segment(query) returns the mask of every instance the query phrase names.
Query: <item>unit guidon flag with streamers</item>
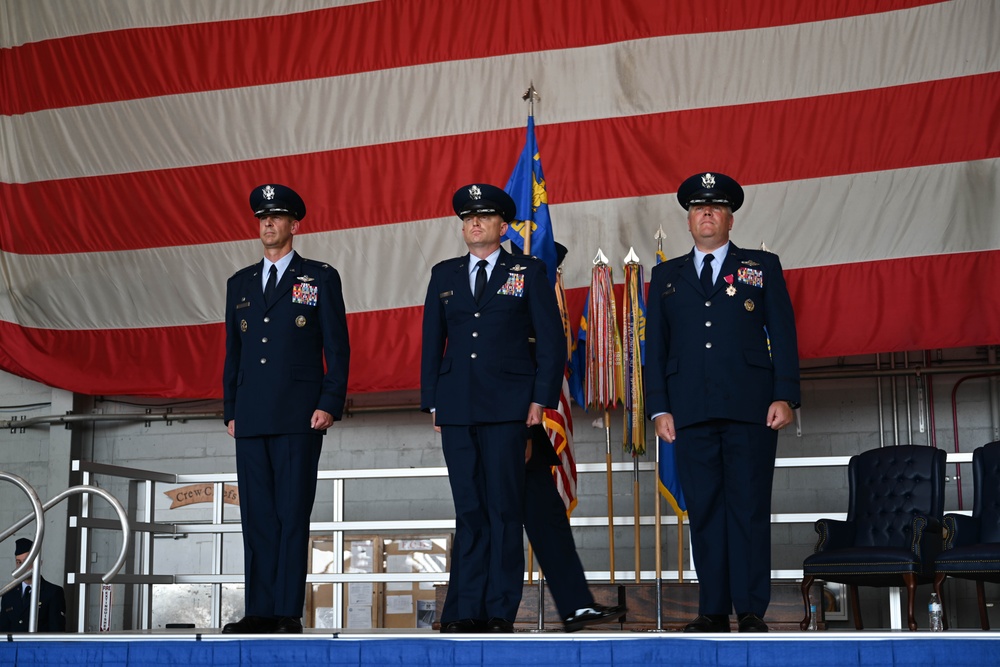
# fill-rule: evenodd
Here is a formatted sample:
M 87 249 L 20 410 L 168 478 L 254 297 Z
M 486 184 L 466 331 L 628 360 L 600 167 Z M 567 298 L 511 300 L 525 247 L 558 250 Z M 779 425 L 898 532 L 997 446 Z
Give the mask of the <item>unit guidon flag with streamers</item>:
M 351 393 L 416 388 L 423 289 L 433 263 L 464 252 L 449 206 L 453 189 L 466 182 L 506 182 L 523 146 L 526 108 L 520 97 L 530 81 L 542 95 L 534 110 L 538 141 L 545 147 L 546 190 L 557 239 L 572 249 L 563 271 L 573 321 L 578 321 L 598 246 L 617 264 L 631 246 L 650 267 L 660 224 L 668 257 L 687 252 L 692 244 L 674 194 L 684 176 L 714 168 L 743 183 L 748 198 L 736 217 L 732 240 L 745 247 L 765 245 L 780 254 L 796 311 L 801 355 L 819 357 L 998 343 L 1000 323 L 990 278 L 1000 273 L 1000 47 L 1000 6 L 993 0 L 843 0 L 839 2 L 692 0 L 589 0 L 583 13 L 578 0 L 443 0 L 431 4 L 400 0 L 220 0 L 210 3 L 92 0 L 72 12 L 55 0 L 4 0 L 0 13 L 0 369 L 50 385 L 85 393 L 215 398 L 221 394 L 225 278 L 261 257 L 256 222 L 244 203 L 248 189 L 263 181 L 288 184 L 303 196 L 310 211 L 294 243 L 300 254 L 338 266 L 343 278 L 353 345 Z

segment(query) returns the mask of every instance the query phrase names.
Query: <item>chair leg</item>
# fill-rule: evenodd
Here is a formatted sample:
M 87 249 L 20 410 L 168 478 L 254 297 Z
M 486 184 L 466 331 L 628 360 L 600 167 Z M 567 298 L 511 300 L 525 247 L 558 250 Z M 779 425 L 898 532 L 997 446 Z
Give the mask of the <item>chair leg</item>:
M 854 616 L 856 630 L 863 630 L 863 624 L 860 607 L 857 586 L 853 584 L 849 584 L 848 587 L 851 603 L 852 612 Z
M 903 578 L 906 585 L 908 596 L 907 613 L 908 611 L 908 626 L 910 631 L 916 631 L 918 627 L 915 617 L 915 597 L 917 584 L 915 575 L 911 574 L 902 574 Z
M 811 615 L 809 596 L 809 590 L 814 580 L 814 577 L 810 575 L 805 575 L 801 585 L 802 596 L 805 610 L 805 617 L 800 623 L 800 630 L 805 631 L 809 626 Z
M 935 577 L 934 586 L 934 591 L 937 595 L 942 607 L 942 622 L 944 630 L 948 630 L 949 627 L 947 611 L 945 605 L 945 598 L 943 592 L 943 584 L 947 575 L 944 573 L 937 573 Z
M 987 611 L 985 600 L 984 581 L 982 580 L 976 580 L 977 596 L 981 626 L 984 631 L 988 631 L 990 628 Z

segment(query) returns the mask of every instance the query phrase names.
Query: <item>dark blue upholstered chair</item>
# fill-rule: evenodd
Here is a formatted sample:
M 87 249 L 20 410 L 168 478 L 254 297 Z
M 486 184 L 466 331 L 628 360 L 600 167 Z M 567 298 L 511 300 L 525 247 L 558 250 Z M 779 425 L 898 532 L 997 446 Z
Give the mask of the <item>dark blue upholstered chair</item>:
M 935 558 L 942 549 L 942 529 L 946 456 L 945 451 L 929 446 L 903 445 L 878 448 L 853 456 L 849 462 L 848 475 L 850 494 L 847 521 L 821 519 L 814 524 L 819 537 L 814 553 L 805 559 L 803 565 L 804 576 L 801 588 L 806 615 L 801 624 L 803 631 L 808 625 L 810 616 L 808 592 L 815 579 L 848 584 L 856 629 L 863 629 L 857 590 L 858 585 L 880 587 L 905 586 L 908 593 L 908 626 L 911 631 L 918 629 L 914 614 L 915 591 L 918 584 L 933 582 Z
M 1000 583 L 1000 440 L 975 449 L 973 455 L 974 504 L 972 516 L 949 514 L 944 517 L 945 535 L 944 550 L 937 557 L 935 566 L 936 574 L 934 585 L 939 596 L 943 601 L 942 584 L 947 576 L 974 580 L 976 585 L 981 626 L 983 630 L 990 630 L 985 600 L 984 582 Z

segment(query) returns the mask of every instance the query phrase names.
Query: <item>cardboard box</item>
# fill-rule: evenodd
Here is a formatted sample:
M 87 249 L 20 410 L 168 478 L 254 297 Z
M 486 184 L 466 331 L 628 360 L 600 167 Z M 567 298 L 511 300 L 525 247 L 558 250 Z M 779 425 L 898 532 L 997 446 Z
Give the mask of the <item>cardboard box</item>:
M 440 573 L 442 581 L 447 581 L 451 540 L 451 535 L 407 536 L 383 537 L 383 552 L 382 569 L 388 573 Z M 434 621 L 436 610 L 435 582 L 394 582 L 384 584 L 382 628 L 430 628 Z
M 357 582 L 343 585 L 343 616 L 339 619 L 333 604 L 334 586 L 340 584 L 308 584 L 307 589 L 306 604 L 307 610 L 306 627 L 321 628 L 332 628 L 369 629 L 377 627 L 380 616 L 380 584 L 369 582 Z M 377 536 L 344 536 L 343 573 L 376 573 L 381 571 L 381 542 Z M 310 538 L 310 557 L 309 572 L 314 574 L 333 573 L 337 571 L 334 566 L 337 557 L 333 552 L 333 538 L 314 538 Z

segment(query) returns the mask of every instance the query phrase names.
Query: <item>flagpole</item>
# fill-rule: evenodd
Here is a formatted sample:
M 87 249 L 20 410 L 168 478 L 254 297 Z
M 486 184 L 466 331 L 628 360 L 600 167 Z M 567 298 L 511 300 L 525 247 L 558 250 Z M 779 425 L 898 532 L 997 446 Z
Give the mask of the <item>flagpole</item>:
M 617 385 L 613 370 L 609 377 L 605 368 L 608 355 L 615 355 L 615 342 L 611 340 L 609 351 L 607 337 L 614 334 L 604 326 L 603 319 L 595 316 L 588 318 L 593 328 L 588 338 L 588 346 L 593 345 L 597 350 L 604 346 L 602 358 L 596 360 L 602 365 L 599 373 L 588 368 L 588 387 L 593 391 L 588 391 L 588 407 L 600 407 L 603 411 L 603 422 L 606 439 L 606 471 L 609 555 L 609 582 L 615 583 L 616 568 L 615 563 L 613 493 L 613 486 L 609 405 L 617 402 Z M 609 264 L 609 260 L 599 248 L 593 262 L 593 269 L 590 307 L 597 313 L 602 306 L 607 307 L 602 301 L 605 296 L 599 288 L 595 294 L 594 281 L 601 282 L 597 277 Z M 613 283 L 606 286 L 609 292 L 606 296 L 614 304 Z M 608 282 L 612 282 L 609 273 Z M 616 326 L 617 322 L 612 322 L 612 326 Z M 607 385 L 610 378 L 610 388 Z M 595 361 L 588 358 L 588 362 Z
M 677 565 L 678 583 L 683 583 L 684 579 L 683 558 L 683 549 L 684 519 L 683 514 L 678 514 L 677 533 Z M 659 257 L 663 258 L 662 245 L 666 236 L 661 224 L 654 237 L 657 242 L 657 253 Z M 660 455 L 659 438 L 657 434 L 657 477 L 659 480 L 659 457 Z M 659 495 L 657 498 L 657 510 L 659 510 Z M 657 524 L 659 527 L 659 520 Z
M 534 104 L 536 100 L 540 100 L 540 95 L 534 87 L 533 81 L 529 83 L 529 87 L 522 96 L 522 99 L 528 102 L 529 108 L 528 118 L 533 118 Z M 523 253 L 527 256 L 531 256 L 531 246 L 532 228 L 531 230 L 532 221 L 528 219 L 525 223 L 529 225 L 528 232 L 523 237 L 524 241 L 523 246 Z
M 641 365 L 641 354 L 634 330 L 626 330 L 625 335 L 629 337 L 628 347 L 631 351 L 631 357 L 628 361 L 629 367 L 626 371 L 628 375 L 632 414 L 626 409 L 625 419 L 631 421 L 626 426 L 627 439 L 626 448 L 632 453 L 633 467 L 633 502 L 634 524 L 634 575 L 635 583 L 640 583 L 641 574 L 640 489 L 638 455 L 644 452 L 639 452 L 638 442 L 633 442 L 641 431 L 644 441 L 644 430 L 641 423 L 636 427 L 634 411 L 645 412 L 641 407 L 641 397 L 636 394 L 642 391 L 641 378 L 637 378 L 634 367 L 637 354 Z M 625 270 L 626 291 L 633 287 L 630 282 L 630 268 L 634 272 L 639 270 L 640 260 L 631 246 L 624 260 Z M 641 314 L 633 312 L 633 300 L 626 296 L 626 321 L 632 322 L 634 327 L 634 319 Z M 639 284 L 636 289 L 641 290 L 643 285 Z M 639 419 L 645 419 L 641 413 Z
M 662 564 L 661 541 L 661 500 L 659 488 L 660 454 L 659 442 L 657 438 L 655 457 L 656 482 L 654 486 L 654 507 L 655 571 L 656 590 L 655 594 L 656 616 L 657 624 L 656 631 L 663 631 L 662 600 Z

